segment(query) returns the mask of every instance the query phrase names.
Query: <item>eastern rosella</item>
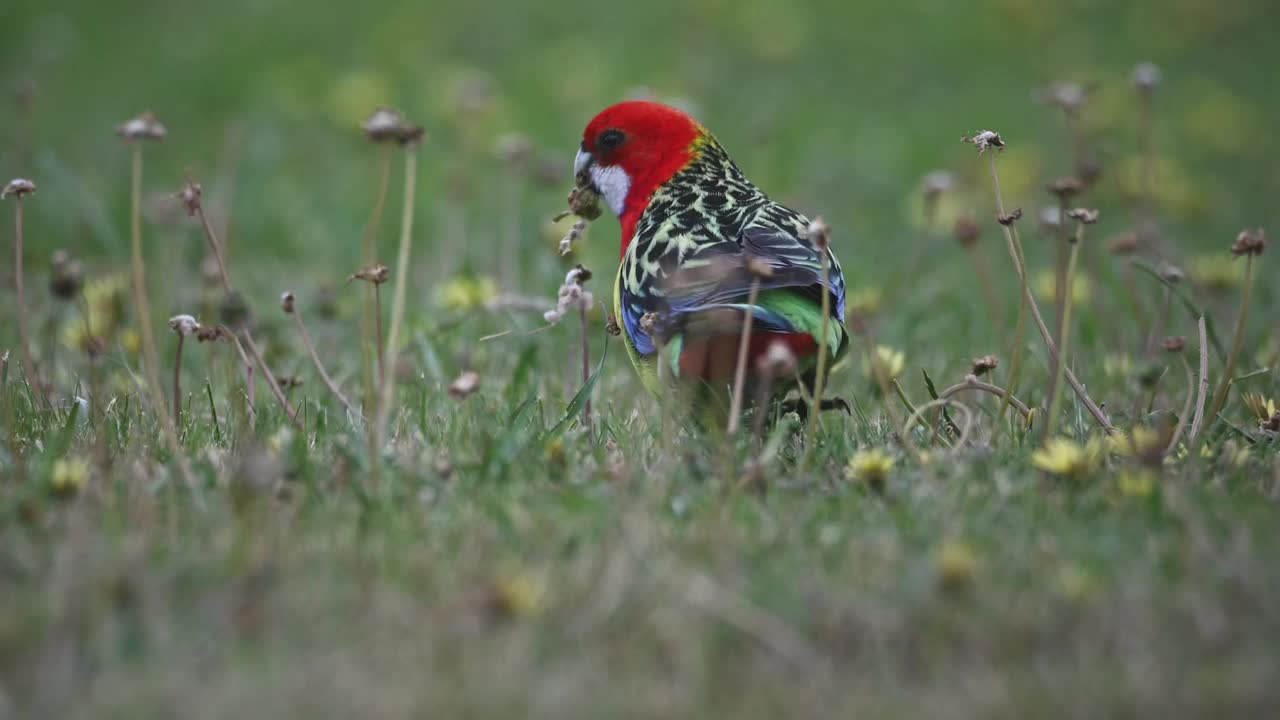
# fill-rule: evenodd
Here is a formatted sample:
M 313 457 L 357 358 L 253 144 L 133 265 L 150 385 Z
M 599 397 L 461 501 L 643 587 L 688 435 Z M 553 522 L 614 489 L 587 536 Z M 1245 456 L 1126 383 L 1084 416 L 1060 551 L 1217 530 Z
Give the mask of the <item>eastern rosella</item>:
M 775 343 L 783 343 L 800 361 L 800 376 L 812 388 L 822 326 L 822 251 L 829 254 L 826 291 L 830 293 L 827 350 L 830 354 L 827 369 L 845 351 L 848 339 L 844 324 L 845 286 L 840 267 L 830 249 L 819 250 L 809 236 L 810 219 L 774 201 L 750 182 L 710 132 L 684 112 L 654 102 L 622 102 L 599 113 L 587 126 L 573 166 L 577 183 L 598 193 L 621 223 L 621 262 L 614 286 L 614 310 L 624 335 L 628 354 L 646 387 L 655 394 L 662 392 L 657 363 L 666 362 L 664 377 L 703 381 L 721 389 L 732 383 L 743 321 L 753 281 L 760 283 L 752 312 L 748 372 L 754 372 L 755 360 Z M 751 272 L 751 262 L 767 264 L 767 272 Z M 779 383 L 774 388 L 785 393 L 794 383 Z

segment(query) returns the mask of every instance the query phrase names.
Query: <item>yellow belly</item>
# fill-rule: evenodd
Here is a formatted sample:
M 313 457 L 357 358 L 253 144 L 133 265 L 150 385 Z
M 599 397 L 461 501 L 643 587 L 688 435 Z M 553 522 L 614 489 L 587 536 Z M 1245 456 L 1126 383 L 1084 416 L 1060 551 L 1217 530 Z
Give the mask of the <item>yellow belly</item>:
M 613 290 L 613 313 L 622 330 L 622 337 L 629 359 L 636 370 L 644 387 L 652 394 L 658 395 L 661 389 L 654 357 L 641 355 L 637 350 L 625 326 L 621 300 L 622 268 L 621 264 L 616 275 Z

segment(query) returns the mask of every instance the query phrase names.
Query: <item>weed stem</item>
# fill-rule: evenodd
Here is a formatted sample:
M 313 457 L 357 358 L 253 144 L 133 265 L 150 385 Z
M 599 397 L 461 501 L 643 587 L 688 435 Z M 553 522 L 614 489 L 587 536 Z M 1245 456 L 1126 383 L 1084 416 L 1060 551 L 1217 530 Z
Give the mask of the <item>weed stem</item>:
M 1165 455 L 1172 453 L 1176 447 L 1183 431 L 1187 424 L 1187 419 L 1191 412 L 1193 403 L 1196 396 L 1196 382 L 1190 365 L 1183 354 L 1178 355 L 1183 364 L 1187 380 L 1187 393 L 1183 408 L 1179 415 L 1178 422 L 1165 451 Z
M 1216 418 L 1225 406 L 1230 390 L 1232 379 L 1240 352 L 1242 348 L 1252 293 L 1253 279 L 1254 257 L 1251 253 L 1246 258 L 1246 268 L 1240 309 L 1235 326 L 1231 348 L 1227 358 L 1225 367 L 1210 407 L 1209 418 Z
M 1195 443 L 1199 438 L 1202 427 L 1206 398 L 1209 392 L 1207 334 L 1206 316 L 1201 315 L 1198 320 L 1199 346 L 1199 371 L 1196 407 L 1189 437 L 1191 442 Z
M 403 325 L 414 216 L 414 204 L 416 193 L 416 153 L 414 144 L 405 147 L 405 178 L 401 233 L 397 258 L 396 283 L 393 299 L 391 323 L 386 349 L 386 358 L 393 369 L 382 377 L 377 408 L 377 420 L 375 426 L 375 439 L 379 444 L 384 437 L 391 410 L 394 371 Z
M 727 434 L 732 435 L 738 431 L 740 424 L 746 373 L 746 366 L 751 334 L 753 327 L 754 306 L 758 300 L 760 285 L 760 279 L 757 275 L 753 279 L 748 296 L 746 310 L 744 314 L 740 336 L 732 395 L 727 428 Z
M 30 381 L 34 383 L 43 398 L 48 402 L 47 390 L 41 381 L 38 367 L 32 353 L 28 321 L 28 312 L 25 299 L 24 268 L 24 247 L 23 194 L 19 193 L 14 196 L 16 204 L 15 209 L 15 279 L 19 328 L 23 352 L 23 361 L 30 375 Z
M 1068 289 L 1062 302 L 1060 321 L 1060 352 L 1055 366 L 1055 373 L 1053 381 L 1046 425 L 1046 436 L 1052 437 L 1057 425 L 1057 415 L 1060 408 L 1062 395 L 1062 381 L 1069 354 L 1071 327 L 1070 323 L 1073 303 L 1073 297 L 1070 291 L 1076 272 L 1080 247 L 1083 241 L 1084 223 L 1078 221 L 1075 236 L 1070 243 L 1069 256 L 1064 277 L 1065 284 Z
M 185 340 L 185 336 L 181 333 L 178 333 L 178 342 L 175 354 L 175 364 L 173 380 L 173 414 L 176 424 L 180 427 L 182 423 L 181 416 L 181 376 L 182 354 Z
M 1058 358 L 1058 351 L 1030 290 L 1022 257 L 1020 243 L 1008 226 L 1002 224 L 1009 252 L 1020 280 L 1024 297 L 1044 341 L 1051 359 Z M 1109 434 L 1114 433 L 1115 429 L 1102 411 L 1090 397 L 1072 371 L 1064 366 L 1064 374 L 1068 382 L 1097 423 Z M 994 154 L 990 161 L 991 172 L 996 199 L 997 209 L 1000 215 L 1005 215 L 1004 204 L 1000 190 Z
M 289 313 L 293 316 L 296 327 L 304 345 L 310 356 L 317 371 L 328 389 L 342 404 L 351 416 L 359 418 L 360 414 L 348 400 L 327 372 L 316 350 L 313 342 L 302 318 L 300 309 L 295 302 Z
M 161 425 L 161 430 L 187 484 L 194 488 L 195 480 L 176 433 L 174 418 L 170 416 L 163 394 L 158 374 L 158 354 L 151 322 L 151 316 L 147 293 L 142 243 L 142 190 L 143 158 L 141 141 L 131 142 L 131 259 L 136 317 L 143 345 L 145 373 L 152 405 Z
M 939 393 L 938 398 L 943 399 L 949 398 L 961 392 L 968 391 L 976 391 L 985 392 L 1000 398 L 1020 413 L 1025 420 L 1031 420 L 1031 411 L 1029 407 L 1015 396 L 1006 388 L 1002 388 L 994 384 L 983 382 L 973 375 L 969 375 L 961 382 L 947 388 Z

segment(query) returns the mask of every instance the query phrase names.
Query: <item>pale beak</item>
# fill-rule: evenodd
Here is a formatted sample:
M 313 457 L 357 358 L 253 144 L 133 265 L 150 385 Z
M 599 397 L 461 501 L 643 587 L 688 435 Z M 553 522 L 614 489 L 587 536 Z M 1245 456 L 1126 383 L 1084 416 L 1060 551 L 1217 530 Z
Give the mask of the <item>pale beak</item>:
M 574 179 L 583 185 L 583 181 L 590 182 L 589 170 L 594 165 L 595 159 L 593 155 L 584 149 L 579 149 L 575 157 L 574 164 Z

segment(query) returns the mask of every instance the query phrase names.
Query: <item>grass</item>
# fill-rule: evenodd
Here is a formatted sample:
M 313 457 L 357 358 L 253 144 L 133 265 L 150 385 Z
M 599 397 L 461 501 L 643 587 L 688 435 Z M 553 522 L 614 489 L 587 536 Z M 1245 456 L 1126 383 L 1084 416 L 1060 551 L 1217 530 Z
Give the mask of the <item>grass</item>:
M 40 191 L 23 199 L 27 321 L 48 403 L 26 367 L 6 264 L 0 319 L 0 575 L 0 717 L 275 716 L 756 717 L 851 715 L 934 717 L 1260 716 L 1280 700 L 1280 521 L 1277 441 L 1240 395 L 1280 396 L 1273 252 L 1223 263 L 1240 228 L 1275 227 L 1272 127 L 1280 102 L 1269 92 L 1274 10 L 1251 2 L 1034 9 L 1003 0 L 941 10 L 933 3 L 722 7 L 717 3 L 577 8 L 560 2 L 510 10 L 392 2 L 368 11 L 318 5 L 311 15 L 244 6 L 75 3 L 61 13 L 23 2 L 0 30 L 1 85 L 35 81 L 34 101 L 0 108 L 0 174 L 32 177 Z M 751 433 L 695 432 L 644 393 L 598 309 L 586 315 L 593 353 L 585 383 L 579 323 L 541 329 L 565 273 L 577 262 L 594 269 L 601 299 L 617 262 L 614 224 L 595 221 L 564 259 L 555 247 L 569 226 L 546 227 L 563 205 L 575 135 L 592 113 L 644 82 L 665 98 L 689 98 L 753 179 L 781 200 L 826 220 L 857 306 L 853 360 L 835 367 L 823 395 L 848 399 L 851 414 L 828 413 L 809 435 L 789 416 Z M 281 401 L 246 384 L 248 359 L 232 331 L 183 346 L 175 454 L 147 391 L 130 291 L 130 158 L 111 128 L 149 106 L 171 130 L 166 142 L 148 145 L 141 203 L 148 299 L 157 325 L 179 313 L 235 328 L 226 273 L 249 306 L 253 353 L 280 379 Z M 1012 265 L 1025 263 L 1029 279 L 1055 265 L 1057 229 L 1038 227 L 1039 207 L 1058 205 L 1043 185 L 1073 168 L 1082 145 L 1103 158 L 1102 178 L 1073 202 L 1100 211 L 1075 264 L 1091 291 L 1072 299 L 1063 363 L 1126 438 L 1108 445 L 1076 391 L 1050 398 L 1054 363 L 1015 305 L 1033 300 Z M 369 449 L 379 414 L 369 296 L 345 278 L 399 252 L 400 229 L 378 221 L 414 210 L 411 262 L 395 264 L 385 434 Z M 410 192 L 387 170 L 397 151 L 365 142 L 358 125 L 380 103 L 394 103 L 427 129 Z M 996 221 L 989 162 L 955 138 L 982 126 L 1001 131 L 1001 202 L 1025 211 L 1006 239 Z M 85 299 L 63 306 L 43 292 L 56 248 L 68 249 L 86 268 Z M 1062 78 L 1099 85 L 1069 127 L 1032 92 Z M 524 163 L 503 162 L 493 147 L 515 130 L 534 142 Z M 1111 238 L 1138 228 L 1153 241 L 1131 257 L 1104 252 Z M 1164 81 L 1138 94 L 1127 75 L 1144 60 L 1160 63 Z M 921 211 L 920 178 L 941 167 L 953 181 Z M 197 222 L 175 197 L 188 173 L 204 188 Z M 307 343 L 278 303 L 285 290 L 305 301 Z M 1182 354 L 1148 349 L 1155 324 L 1186 341 Z M 859 357 L 881 345 L 895 361 L 864 374 Z M 958 218 L 976 220 L 980 235 L 962 245 L 950 235 Z M 974 358 L 999 350 L 999 366 L 973 379 Z M 157 375 L 174 371 L 173 343 L 160 343 Z M 1036 330 L 1059 327 L 1052 293 Z M 1248 313 L 1241 310 L 1246 260 L 1253 276 Z M 1255 49 L 1247 60 L 1220 52 L 1224 43 Z M 1 201 L 2 228 L 13 228 L 12 200 Z M 1213 328 L 1233 328 L 1227 356 Z M 1052 438 L 1043 415 L 1060 402 Z M 76 340 L 99 334 L 104 352 Z M 1211 410 L 1192 426 L 1189 407 Z

